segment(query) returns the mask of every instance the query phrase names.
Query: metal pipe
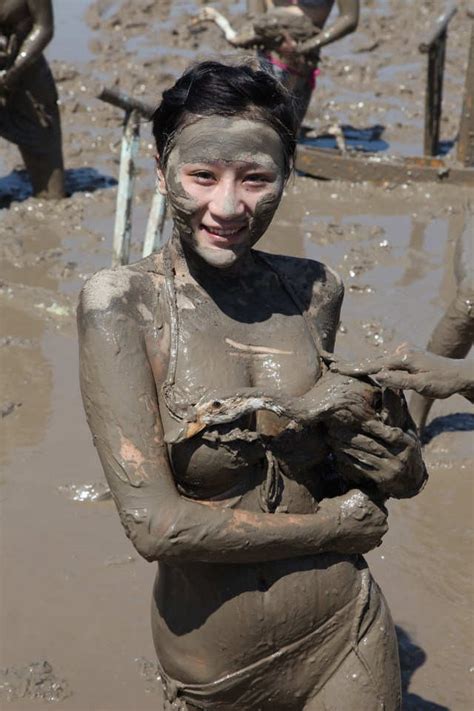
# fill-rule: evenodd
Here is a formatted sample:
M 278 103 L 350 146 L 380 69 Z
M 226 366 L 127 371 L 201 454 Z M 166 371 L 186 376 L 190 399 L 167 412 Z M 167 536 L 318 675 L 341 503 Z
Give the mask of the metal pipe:
M 113 244 L 112 267 L 121 265 L 128 264 L 129 260 L 132 218 L 132 208 L 135 172 L 135 162 L 139 145 L 140 118 L 138 112 L 134 110 L 126 113 L 122 141 L 119 174 L 119 181 L 117 193 L 116 213 L 114 229 Z

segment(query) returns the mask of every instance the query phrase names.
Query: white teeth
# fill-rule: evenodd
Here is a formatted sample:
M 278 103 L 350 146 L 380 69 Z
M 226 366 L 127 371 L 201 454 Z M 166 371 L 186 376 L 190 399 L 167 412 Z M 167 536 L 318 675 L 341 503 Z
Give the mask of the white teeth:
M 230 230 L 226 230 L 220 229 L 213 227 L 206 227 L 206 230 L 214 234 L 216 234 L 220 236 L 231 236 L 237 234 L 240 230 L 241 228 Z

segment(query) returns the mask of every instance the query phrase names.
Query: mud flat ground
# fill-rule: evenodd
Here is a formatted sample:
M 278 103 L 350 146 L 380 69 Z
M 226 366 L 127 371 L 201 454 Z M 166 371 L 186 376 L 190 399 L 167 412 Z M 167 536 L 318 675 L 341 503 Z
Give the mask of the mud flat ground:
M 160 711 L 162 702 L 152 673 L 154 655 L 149 626 L 149 604 L 154 567 L 140 560 L 124 536 L 111 501 L 75 502 L 73 488 L 104 481 L 83 415 L 78 386 L 74 312 L 78 292 L 87 276 L 110 263 L 122 112 L 92 99 L 91 80 L 118 86 L 156 104 L 161 91 L 194 59 L 229 51 L 213 26 L 192 35 L 186 24 L 201 2 L 157 0 L 56 0 L 56 37 L 48 52 L 60 93 L 66 163 L 74 195 L 61 203 L 47 203 L 29 198 L 0 211 L 1 296 L 1 479 L 0 707 L 22 710 L 43 708 L 51 701 L 65 711 Z M 323 183 L 296 175 L 288 185 L 284 200 L 262 248 L 319 259 L 337 269 L 345 279 L 346 296 L 337 348 L 344 356 L 383 352 L 406 340 L 423 347 L 453 293 L 452 253 L 455 240 L 462 229 L 468 194 L 461 188 L 427 184 L 416 185 Z M 370 564 L 390 603 L 400 639 L 406 710 L 469 711 L 473 708 L 472 493 L 474 409 L 458 396 L 434 405 L 425 453 L 430 475 L 428 486 L 417 499 L 390 503 L 390 530 L 382 546 L 368 556 Z M 418 43 L 442 8 L 441 1 L 365 0 L 359 32 L 325 52 L 319 84 L 307 120 L 322 128 L 335 119 L 362 129 L 382 124 L 389 153 L 421 154 L 425 58 L 418 54 Z M 442 140 L 450 142 L 457 134 L 469 36 L 469 2 L 461 0 L 449 31 Z M 137 259 L 154 182 L 150 128 L 144 125 L 133 229 L 133 259 Z M 20 161 L 15 147 L 0 142 L 0 200 L 23 196 L 25 181 L 13 171 Z M 238 23 L 244 2 L 212 2 Z

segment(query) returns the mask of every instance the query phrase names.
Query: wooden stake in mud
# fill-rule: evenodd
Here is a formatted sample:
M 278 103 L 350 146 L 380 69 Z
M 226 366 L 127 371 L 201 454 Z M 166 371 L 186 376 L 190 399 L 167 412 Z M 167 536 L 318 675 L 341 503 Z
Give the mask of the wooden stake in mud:
M 141 116 L 148 120 L 152 119 L 155 107 L 118 90 L 101 87 L 96 94 L 98 99 L 125 110 L 125 118 L 120 165 L 120 170 L 114 238 L 112 266 L 116 266 L 128 263 L 129 259 L 132 215 L 132 204 L 135 170 L 135 162 L 139 144 L 139 117 Z M 156 249 L 162 246 L 164 225 L 166 216 L 166 199 L 157 190 L 153 197 L 144 240 L 142 256 L 146 257 Z
M 112 263 L 112 267 L 127 264 L 129 260 L 132 217 L 132 207 L 135 172 L 135 162 L 139 145 L 140 118 L 137 109 L 125 113 L 124 131 L 122 140 L 116 213 L 114 230 Z
M 438 152 L 440 129 L 440 122 L 442 106 L 442 98 L 447 32 L 448 25 L 458 8 L 454 5 L 437 18 L 436 24 L 428 39 L 419 45 L 419 52 L 428 54 L 428 63 L 425 102 L 424 156 L 435 156 Z
M 472 23 L 468 64 L 465 82 L 464 97 L 461 119 L 457 152 L 457 159 L 467 167 L 474 166 L 474 23 Z

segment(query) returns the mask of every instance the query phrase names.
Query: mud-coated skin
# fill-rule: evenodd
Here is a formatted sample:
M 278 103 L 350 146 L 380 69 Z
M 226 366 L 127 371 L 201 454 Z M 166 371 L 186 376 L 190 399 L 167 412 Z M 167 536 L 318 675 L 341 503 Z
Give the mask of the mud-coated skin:
M 183 413 L 184 426 L 178 429 L 179 434 L 168 440 L 176 443 L 195 436 L 206 427 L 235 421 L 241 417 L 260 410 L 273 412 L 290 420 L 281 436 L 290 440 L 294 429 L 315 426 L 319 423 L 324 425 L 329 441 L 334 438 L 334 449 L 339 473 L 349 484 L 370 490 L 373 495 L 406 497 L 412 494 L 403 479 L 414 482 L 414 494 L 419 490 L 419 483 L 411 468 L 417 470 L 421 456 L 419 446 L 408 448 L 409 456 L 406 461 L 395 457 L 382 474 L 376 469 L 375 477 L 369 460 L 377 445 L 368 437 L 398 427 L 397 438 L 399 442 L 414 440 L 418 445 L 415 433 L 415 426 L 410 417 L 404 399 L 389 390 L 382 391 L 378 385 L 365 379 L 359 379 L 357 369 L 353 369 L 352 373 L 356 378 L 325 370 L 322 376 L 308 392 L 296 398 L 269 397 L 254 388 L 240 389 L 235 397 L 226 398 L 214 393 L 192 407 L 190 412 Z M 352 455 L 356 448 L 366 444 L 365 460 L 355 465 Z M 227 435 L 226 442 L 245 440 L 243 432 L 237 427 Z M 469 385 L 458 373 L 455 386 L 466 388 L 469 397 Z M 346 447 L 342 446 L 342 433 L 347 439 Z M 279 455 L 284 460 L 285 456 L 283 452 Z
M 456 245 L 454 260 L 454 271 L 457 284 L 455 297 L 452 301 L 436 326 L 427 345 L 427 351 L 440 356 L 453 359 L 461 359 L 466 357 L 470 350 L 474 341 L 474 268 L 472 235 L 474 234 L 474 215 L 471 209 L 468 213 L 464 229 Z M 410 400 L 410 411 L 421 433 L 424 429 L 430 409 L 434 400 L 414 392 Z
M 49 67 L 42 53 L 54 34 L 52 0 L 2 0 L 0 7 L 0 135 L 18 145 L 32 182 L 33 192 L 37 197 L 52 198 L 64 197 L 64 174 L 62 153 L 60 119 L 57 103 L 57 92 Z
M 334 711 L 337 679 L 348 709 L 400 709 L 400 681 L 394 630 L 387 608 L 361 554 L 379 545 L 387 529 L 387 513 L 379 496 L 350 488 L 338 473 L 338 456 L 347 472 L 353 461 L 356 477 L 368 464 L 374 481 L 387 479 L 400 495 L 413 495 L 423 484 L 424 470 L 417 441 L 409 432 L 378 420 L 359 423 L 360 398 L 351 398 L 351 387 L 331 388 L 355 416 L 344 415 L 345 428 L 309 421 L 292 430 L 286 419 L 271 411 L 248 411 L 236 421 L 209 427 L 180 442 L 174 435 L 190 405 L 208 400 L 214 392 L 235 393 L 253 387 L 271 398 L 301 402 L 323 375 L 323 355 L 333 350 L 343 295 L 340 278 L 319 262 L 257 252 L 253 247 L 267 228 L 278 205 L 284 182 L 283 149 L 272 129 L 257 118 L 190 117 L 174 136 L 167 160 L 160 159 L 159 185 L 170 201 L 175 230 L 169 246 L 135 265 L 99 272 L 83 287 L 78 312 L 81 388 L 89 425 L 126 534 L 144 559 L 159 562 L 152 603 L 153 636 L 169 704 L 187 703 L 198 708 L 296 711 L 319 708 L 319 697 Z M 342 676 L 350 668 L 358 680 L 350 689 Z M 390 417 L 401 403 L 399 399 L 387 406 Z
M 212 441 L 167 451 L 162 438 L 169 419 L 157 396 L 166 375 L 169 343 L 169 313 L 164 295 L 160 254 L 132 266 L 98 273 L 85 287 L 78 312 L 81 347 L 81 385 L 90 428 L 127 534 L 145 559 L 160 561 L 153 606 L 153 630 L 160 662 L 167 673 L 185 683 L 207 683 L 285 645 L 345 606 L 351 607 L 359 592 L 358 556 L 377 544 L 386 527 L 385 514 L 362 493 L 324 499 L 328 446 L 322 432 L 310 430 L 281 445 L 287 460 L 283 463 L 285 490 L 280 513 L 262 513 L 257 498 L 263 475 L 261 450 L 250 443 L 236 450 Z M 245 283 L 215 274 L 211 284 L 193 279 L 180 257 L 174 265 L 182 319 L 181 355 L 176 381 L 190 398 L 218 385 L 227 388 L 256 385 L 276 394 L 296 395 L 308 389 L 318 377 L 320 362 L 303 320 L 271 272 L 247 265 Z M 342 297 L 341 283 L 319 263 L 279 257 L 280 265 L 296 285 L 321 335 L 324 348 L 332 349 Z M 263 413 L 245 427 L 277 435 L 283 424 Z M 266 344 L 269 356 L 253 355 L 227 346 L 227 333 L 238 343 Z M 397 697 L 398 671 L 393 665 L 385 671 L 388 695 Z M 292 615 L 283 614 L 291 598 Z M 337 590 L 337 596 L 326 598 L 329 590 Z M 392 630 L 388 617 L 384 628 Z M 278 357 L 273 350 L 287 351 Z M 212 367 L 201 367 L 212 359 Z
M 393 354 L 367 359 L 359 363 L 351 363 L 335 361 L 331 365 L 331 369 L 335 372 L 347 375 L 371 375 L 382 386 L 406 390 L 412 390 L 423 396 L 435 399 L 444 399 L 458 393 L 474 403 L 474 364 L 469 361 L 458 359 L 452 359 L 411 348 L 406 344 L 401 344 Z

